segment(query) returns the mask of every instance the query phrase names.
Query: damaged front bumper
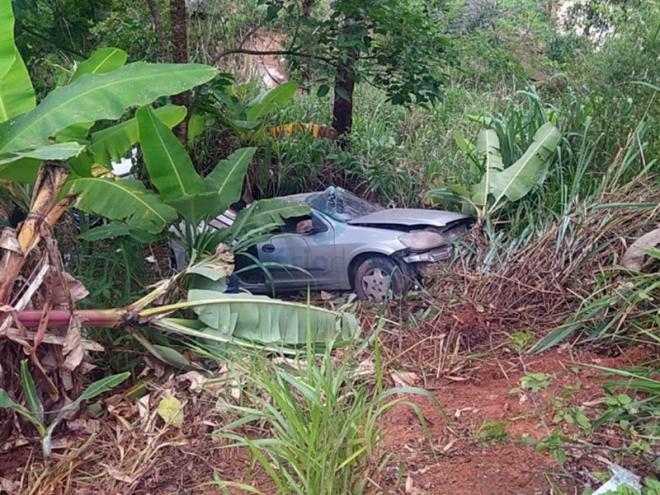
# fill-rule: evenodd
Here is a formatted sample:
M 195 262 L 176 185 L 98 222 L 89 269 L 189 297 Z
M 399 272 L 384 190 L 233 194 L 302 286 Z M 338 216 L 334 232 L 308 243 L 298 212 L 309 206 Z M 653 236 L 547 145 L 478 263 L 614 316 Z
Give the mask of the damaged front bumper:
M 406 263 L 414 264 L 419 263 L 437 263 L 449 259 L 452 253 L 452 249 L 451 245 L 445 245 L 428 251 L 419 253 L 411 253 L 404 256 L 400 259 Z

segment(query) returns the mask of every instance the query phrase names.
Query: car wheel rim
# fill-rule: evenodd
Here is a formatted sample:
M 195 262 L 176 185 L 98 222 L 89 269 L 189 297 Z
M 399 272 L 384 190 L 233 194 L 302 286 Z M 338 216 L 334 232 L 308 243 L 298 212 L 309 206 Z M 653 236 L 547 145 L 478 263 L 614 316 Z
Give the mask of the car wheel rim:
M 386 272 L 379 268 L 376 268 L 363 277 L 361 282 L 363 291 L 367 298 L 382 301 L 388 296 L 390 290 L 391 278 Z

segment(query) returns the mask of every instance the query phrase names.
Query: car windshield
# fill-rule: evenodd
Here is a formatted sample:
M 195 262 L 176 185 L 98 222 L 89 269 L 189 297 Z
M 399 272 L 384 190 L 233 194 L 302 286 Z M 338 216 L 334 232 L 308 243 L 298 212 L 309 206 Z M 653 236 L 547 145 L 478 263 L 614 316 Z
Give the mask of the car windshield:
M 328 215 L 334 219 L 339 221 L 346 222 L 383 209 L 341 188 L 335 187 L 330 187 L 322 192 L 309 195 L 305 200 L 311 207 Z

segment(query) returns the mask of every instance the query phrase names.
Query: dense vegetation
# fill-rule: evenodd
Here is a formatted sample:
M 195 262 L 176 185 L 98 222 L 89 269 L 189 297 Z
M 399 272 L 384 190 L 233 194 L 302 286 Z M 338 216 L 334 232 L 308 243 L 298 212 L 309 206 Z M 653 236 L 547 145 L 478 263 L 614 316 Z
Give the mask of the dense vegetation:
M 657 455 L 659 307 L 660 143 L 660 7 L 648 1 L 410 0 L 341 1 L 305 0 L 118 1 L 0 0 L 0 203 L 3 225 L 0 283 L 0 439 L 39 436 L 44 458 L 43 475 L 29 480 L 31 493 L 67 492 L 61 465 L 50 462 L 54 439 L 74 429 L 62 426 L 86 401 L 97 415 L 107 406 L 93 399 L 126 382 L 128 402 L 144 396 L 159 385 L 146 375 L 165 366 L 222 385 L 208 390 L 226 421 L 214 425 L 213 437 L 225 448 L 248 453 L 259 474 L 250 484 L 222 475 L 196 480 L 196 487 L 305 494 L 364 493 L 375 490 L 389 460 L 379 448 L 382 420 L 390 410 L 405 405 L 422 426 L 425 448 L 436 454 L 424 415 L 442 409 L 434 394 L 392 374 L 395 389 L 386 384 L 400 354 L 387 346 L 419 328 L 441 329 L 455 339 L 455 360 L 499 343 L 521 356 L 569 345 L 610 356 L 641 347 L 649 358 L 624 371 L 600 367 L 609 377 L 597 416 L 555 399 L 559 428 L 527 443 L 565 463 L 570 444 L 602 453 L 591 434 L 606 428 L 623 438 L 612 459 L 650 476 Z M 271 198 L 328 187 L 340 185 L 384 206 L 444 208 L 474 216 L 474 229 L 458 245 L 452 262 L 438 269 L 424 289 L 382 306 L 310 295 L 290 301 L 224 293 L 236 256 L 250 257 L 249 248 L 269 236 L 289 216 L 303 215 L 307 209 Z M 183 407 L 169 381 L 153 395 L 164 433 L 182 422 Z M 206 223 L 242 198 L 249 203 L 231 228 L 218 232 Z M 445 315 L 469 311 L 479 320 L 457 337 L 445 327 Z M 191 264 L 178 274 L 169 265 L 168 239 L 182 243 Z M 550 386 L 548 374 L 527 373 L 516 393 L 533 394 Z M 499 422 L 484 423 L 476 435 L 480 444 L 505 441 Z M 112 166 L 122 159 L 132 164 L 132 179 L 117 179 Z M 642 493 L 656 493 L 658 483 L 648 478 Z M 140 455 L 152 456 L 146 443 Z

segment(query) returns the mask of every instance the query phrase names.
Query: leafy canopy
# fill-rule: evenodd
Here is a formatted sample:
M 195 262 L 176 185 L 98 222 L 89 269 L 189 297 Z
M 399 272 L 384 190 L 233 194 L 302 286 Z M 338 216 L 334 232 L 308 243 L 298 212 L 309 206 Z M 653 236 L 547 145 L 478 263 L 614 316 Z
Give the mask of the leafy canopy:
M 305 2 L 314 6 L 309 13 L 300 7 L 300 2 L 273 0 L 267 0 L 269 16 L 293 27 L 296 35 L 292 41 L 290 52 L 301 55 L 294 57 L 294 64 L 309 64 L 319 75 L 319 94 L 324 96 L 330 89 L 326 81 L 334 79 L 338 70 L 353 65 L 352 75 L 356 81 L 367 80 L 386 91 L 390 100 L 397 104 L 430 104 L 442 97 L 442 85 L 448 80 L 444 68 L 455 60 L 450 41 L 440 30 L 436 16 L 425 3 L 412 0 L 335 0 L 330 3 L 330 12 L 325 12 L 320 2 Z

